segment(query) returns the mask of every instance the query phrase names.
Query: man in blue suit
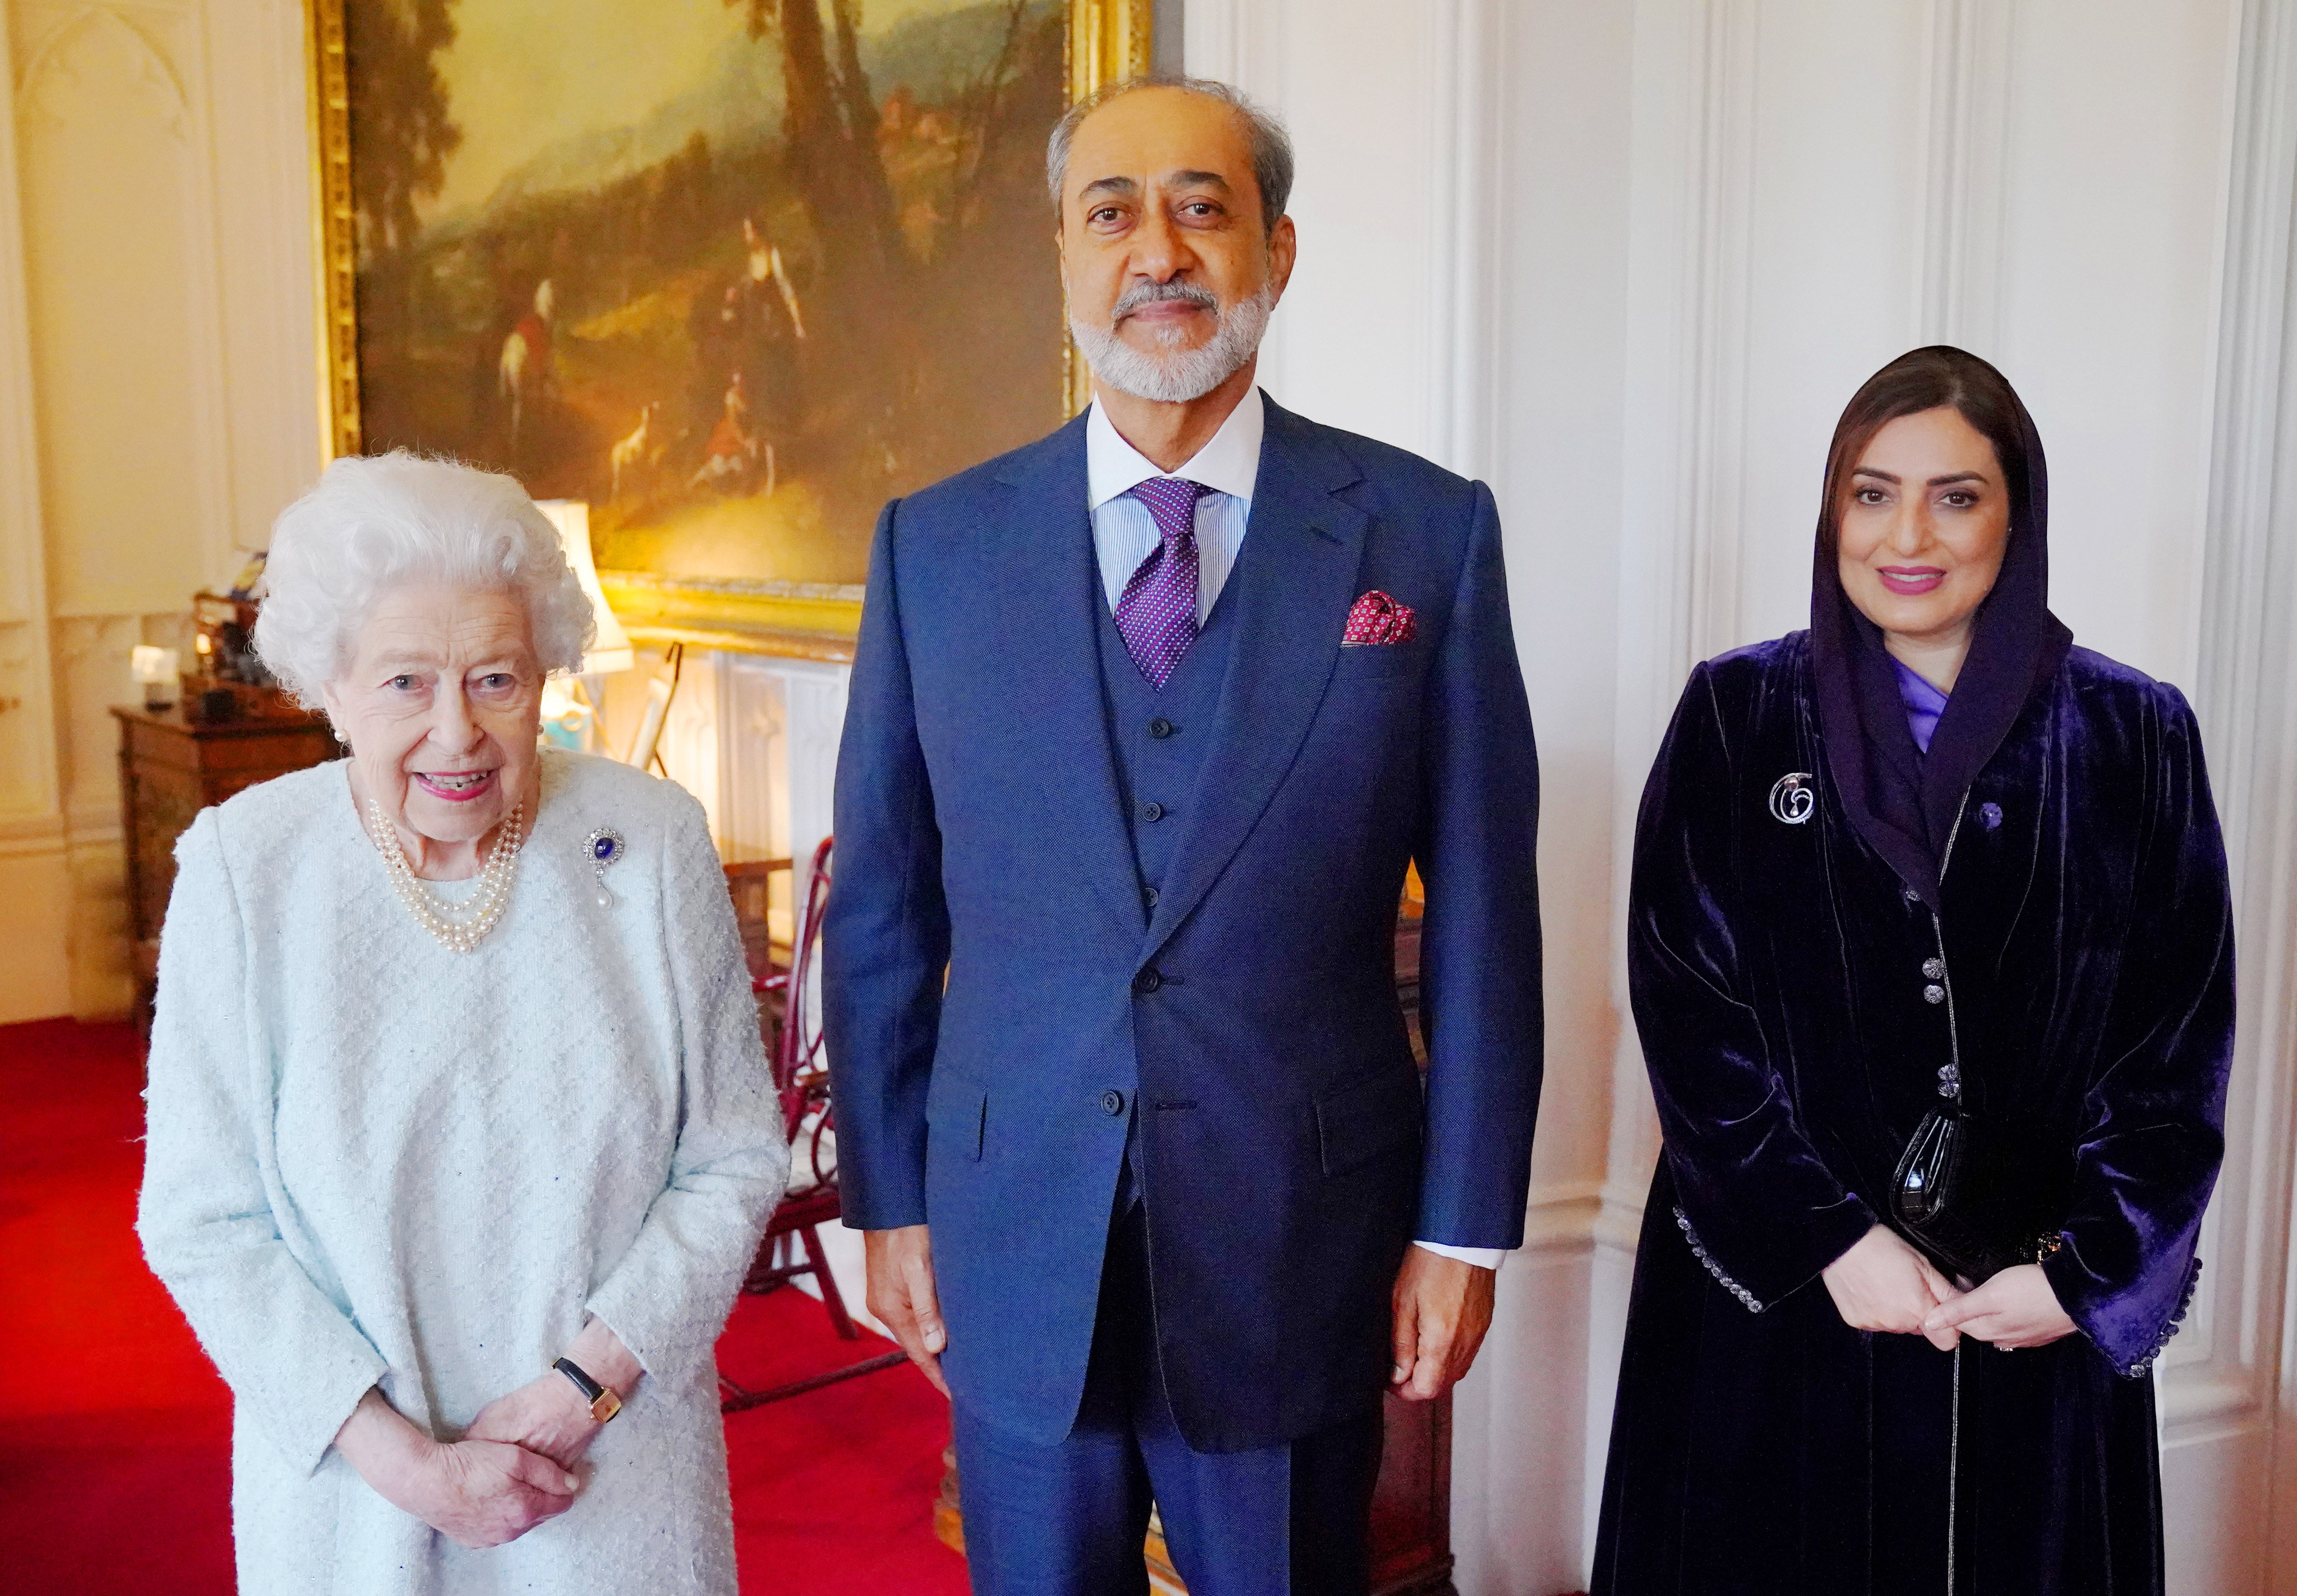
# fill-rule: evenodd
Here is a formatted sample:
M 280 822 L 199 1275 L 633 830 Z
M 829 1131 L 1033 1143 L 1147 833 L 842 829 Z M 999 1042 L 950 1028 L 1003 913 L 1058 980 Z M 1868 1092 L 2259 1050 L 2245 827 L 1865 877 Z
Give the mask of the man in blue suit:
M 1488 1325 L 1499 1254 L 1520 1243 L 1542 1053 L 1535 761 L 1490 493 L 1409 454 L 1293 416 L 1254 386 L 1257 344 L 1295 263 L 1290 148 L 1279 127 L 1219 84 L 1150 80 L 1096 96 L 1061 124 L 1049 158 L 1074 333 L 1095 370 L 1096 404 L 1051 437 L 886 506 L 877 530 L 836 784 L 839 870 L 824 936 L 827 1003 L 846 1221 L 867 1230 L 870 1307 L 951 1396 L 968 1555 L 976 1593 L 1098 1596 L 1145 1590 L 1140 1549 L 1152 1499 L 1194 1596 L 1362 1593 L 1383 1386 L 1429 1400 L 1465 1372 Z M 1408 863 L 1423 877 L 1424 1086 L 1398 1009 L 1390 939 Z

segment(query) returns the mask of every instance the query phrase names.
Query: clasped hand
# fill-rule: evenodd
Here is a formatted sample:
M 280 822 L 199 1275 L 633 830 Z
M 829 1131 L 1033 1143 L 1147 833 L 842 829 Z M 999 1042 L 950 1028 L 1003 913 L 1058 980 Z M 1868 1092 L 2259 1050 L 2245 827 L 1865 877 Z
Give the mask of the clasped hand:
M 2063 1310 L 2043 1269 L 2029 1264 L 2004 1270 L 1971 1291 L 1961 1291 L 1905 1240 L 1878 1223 L 1821 1273 L 1842 1321 L 1854 1329 L 1922 1335 L 1941 1350 L 1952 1350 L 1964 1333 L 2006 1351 L 2044 1345 L 2073 1332 L 2077 1327 Z
M 467 1438 L 452 1444 L 434 1440 L 391 1407 L 378 1389 L 369 1389 L 335 1438 L 334 1446 L 366 1484 L 387 1501 L 468 1549 L 482 1549 L 505 1544 L 572 1506 L 580 1482 L 564 1466 L 540 1453 L 506 1441 Z
M 392 1409 L 378 1389 L 367 1392 L 335 1438 L 336 1449 L 377 1493 L 466 1548 L 484 1549 L 514 1540 L 572 1506 L 580 1481 L 571 1470 L 602 1428 L 575 1385 L 555 1368 L 481 1408 L 458 1442 L 438 1442 Z M 602 1321 L 592 1320 L 567 1352 L 573 1362 L 627 1398 L 643 1375 L 636 1358 Z

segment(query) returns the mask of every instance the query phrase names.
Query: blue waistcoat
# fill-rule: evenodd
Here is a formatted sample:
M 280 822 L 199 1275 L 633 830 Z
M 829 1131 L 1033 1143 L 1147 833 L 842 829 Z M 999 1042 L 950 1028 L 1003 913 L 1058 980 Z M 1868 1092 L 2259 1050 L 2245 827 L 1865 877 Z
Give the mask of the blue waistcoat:
M 1159 689 L 1151 686 L 1132 658 L 1113 615 L 1102 605 L 1099 615 L 1099 669 L 1110 745 L 1145 910 L 1153 916 L 1170 871 L 1177 841 L 1183 835 L 1198 807 L 1202 771 L 1230 655 L 1233 606 L 1217 602 L 1203 629 Z M 1138 1130 L 1138 1053 L 1132 1061 L 1126 1163 L 1116 1205 L 1129 1209 L 1143 1182 Z
M 1113 616 L 1104 607 L 1097 630 L 1105 710 L 1145 907 L 1153 913 L 1171 867 L 1175 845 L 1194 816 L 1212 727 L 1227 670 L 1234 627 L 1232 604 L 1216 603 L 1207 623 L 1159 690 L 1151 686 L 1131 657 Z

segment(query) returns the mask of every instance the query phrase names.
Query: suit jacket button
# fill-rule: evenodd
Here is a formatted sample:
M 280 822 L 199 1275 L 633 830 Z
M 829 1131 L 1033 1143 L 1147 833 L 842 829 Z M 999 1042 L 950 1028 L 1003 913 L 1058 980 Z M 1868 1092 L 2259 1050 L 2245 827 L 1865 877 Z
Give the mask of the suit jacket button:
M 1946 997 L 1945 988 L 1938 984 L 1931 984 L 1924 987 L 1922 995 L 1926 1002 L 1936 1005 L 1943 1002 Z
M 1125 1101 L 1122 1093 L 1112 1089 L 1105 1090 L 1100 1094 L 1099 1104 L 1103 1112 L 1111 1116 L 1118 1115 L 1123 1112 Z
M 1148 734 L 1154 738 L 1161 740 L 1169 737 L 1178 729 L 1170 720 L 1160 716 L 1150 720 L 1148 726 Z
M 1140 805 L 1139 811 L 1140 819 L 1146 822 L 1154 823 L 1161 819 L 1165 812 L 1164 807 L 1160 803 L 1152 801 Z
M 1946 973 L 1946 967 L 1942 958 L 1932 957 L 1925 960 L 1922 966 L 1922 973 L 1925 979 L 1933 982 L 1941 980 Z
M 1157 969 L 1151 967 L 1140 973 L 1133 983 L 1134 991 L 1144 995 L 1157 991 L 1163 983 L 1163 977 Z
M 1152 910 L 1157 908 L 1160 901 L 1159 888 L 1149 886 L 1144 889 L 1144 898 L 1147 907 Z

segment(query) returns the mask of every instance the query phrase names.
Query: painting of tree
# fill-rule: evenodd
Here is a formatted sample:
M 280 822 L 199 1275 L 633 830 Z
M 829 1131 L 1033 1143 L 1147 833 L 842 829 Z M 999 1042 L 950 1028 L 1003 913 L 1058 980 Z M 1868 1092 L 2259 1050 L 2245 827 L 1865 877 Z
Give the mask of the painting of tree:
M 513 472 L 538 496 L 588 499 L 600 565 L 685 577 L 842 585 L 862 580 L 869 530 L 884 500 L 1041 435 L 1061 419 L 1064 335 L 1041 169 L 1044 137 L 1066 101 L 1062 0 L 343 0 L 357 267 L 357 347 L 364 448 L 422 448 Z

